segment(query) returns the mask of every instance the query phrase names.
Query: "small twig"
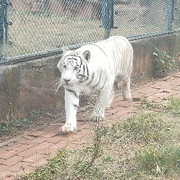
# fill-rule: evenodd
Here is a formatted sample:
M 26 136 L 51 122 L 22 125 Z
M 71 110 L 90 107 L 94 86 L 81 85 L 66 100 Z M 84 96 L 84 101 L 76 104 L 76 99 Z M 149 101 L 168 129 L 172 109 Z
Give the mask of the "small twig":
M 72 179 L 75 180 L 79 179 L 82 175 L 86 173 L 91 166 L 92 168 L 93 163 L 94 165 L 95 160 L 98 156 L 100 148 L 101 142 L 101 136 L 103 136 L 99 134 L 99 128 L 100 130 L 99 126 L 99 122 L 98 120 L 96 124 L 98 125 L 95 127 L 95 133 L 96 137 L 94 138 L 94 142 L 93 144 L 94 148 L 94 152 L 92 156 L 91 160 L 88 165 L 85 169 L 82 169 L 80 170 L 78 175 L 74 178 Z

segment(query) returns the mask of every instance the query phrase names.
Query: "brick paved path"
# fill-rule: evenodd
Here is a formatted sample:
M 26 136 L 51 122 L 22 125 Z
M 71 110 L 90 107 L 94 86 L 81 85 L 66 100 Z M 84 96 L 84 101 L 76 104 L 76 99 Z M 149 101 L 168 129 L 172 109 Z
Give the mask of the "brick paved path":
M 10 180 L 14 179 L 19 174 L 31 172 L 37 167 L 45 164 L 48 154 L 51 156 L 55 155 L 58 150 L 59 149 L 66 146 L 69 148 L 76 148 L 86 144 L 90 140 L 91 132 L 88 122 L 82 121 L 78 122 L 78 132 L 70 135 L 64 135 L 59 132 L 59 128 L 63 123 L 56 121 L 56 123 L 49 126 L 44 129 L 29 133 L 20 137 L 15 138 L 0 144 L 0 180 Z M 133 97 L 137 100 L 144 96 L 151 101 L 152 100 L 156 100 L 156 101 L 165 99 L 171 96 L 176 97 L 180 97 L 180 73 L 176 74 L 157 81 L 153 82 L 147 84 L 143 86 L 132 90 Z M 106 121 L 109 123 L 121 118 L 126 118 L 132 115 L 133 112 L 137 111 L 140 103 L 140 101 L 135 101 L 129 102 L 123 101 L 121 95 L 117 95 L 112 104 L 112 107 L 106 111 L 107 117 L 108 117 Z

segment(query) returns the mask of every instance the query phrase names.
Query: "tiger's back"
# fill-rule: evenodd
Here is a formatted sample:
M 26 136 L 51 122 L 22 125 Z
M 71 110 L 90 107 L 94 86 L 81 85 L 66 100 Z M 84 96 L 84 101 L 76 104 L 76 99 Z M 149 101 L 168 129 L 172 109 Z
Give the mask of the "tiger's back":
M 82 52 L 86 49 L 89 49 L 92 55 L 91 60 L 89 63 L 89 68 L 93 71 L 98 71 L 102 70 L 107 72 L 106 73 L 110 76 L 111 76 L 115 77 L 115 81 L 125 80 L 129 78 L 131 75 L 133 67 L 133 49 L 131 44 L 125 37 L 119 36 L 113 36 L 105 40 L 99 42 L 84 46 L 76 51 L 81 52 Z

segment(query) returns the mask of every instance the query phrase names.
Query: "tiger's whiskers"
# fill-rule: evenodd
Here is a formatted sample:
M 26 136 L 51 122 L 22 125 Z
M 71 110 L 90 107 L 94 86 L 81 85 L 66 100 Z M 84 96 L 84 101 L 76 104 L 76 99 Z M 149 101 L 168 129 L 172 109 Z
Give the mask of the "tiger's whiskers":
M 55 84 L 54 84 L 53 88 L 55 88 L 55 93 L 56 95 L 58 91 L 62 84 L 59 80 L 60 79 L 56 80 Z

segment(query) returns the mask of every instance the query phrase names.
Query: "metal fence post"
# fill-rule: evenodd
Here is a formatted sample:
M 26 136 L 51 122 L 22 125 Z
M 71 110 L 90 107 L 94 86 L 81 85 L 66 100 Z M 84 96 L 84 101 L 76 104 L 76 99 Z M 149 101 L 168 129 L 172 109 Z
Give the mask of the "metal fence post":
M 109 11 L 110 13 L 109 8 L 109 0 L 102 0 L 102 26 L 105 30 L 105 36 L 104 37 L 105 39 L 109 37 L 110 32 L 109 17 Z
M 4 13 L 3 4 L 3 0 L 0 0 L 0 61 L 2 58 L 2 51 L 3 37 L 3 11 Z
M 172 24 L 173 20 L 174 8 L 174 0 L 166 0 L 166 13 L 167 25 L 167 29 L 170 33 L 172 30 Z
M 12 5 L 10 1 L 9 0 L 5 0 L 5 4 L 4 2 L 5 6 L 5 15 L 4 19 L 5 29 L 5 42 L 8 43 L 9 43 L 9 25 L 12 25 L 12 22 L 9 21 L 9 6 L 11 6 Z
M 172 18 L 176 21 L 175 22 L 176 27 L 174 28 L 179 29 L 180 27 L 180 1 L 179 0 L 175 0 L 174 3 L 174 12 L 175 10 L 174 14 L 174 18 Z
M 180 27 L 180 2 L 179 1 L 176 2 L 177 4 L 176 3 L 177 7 L 177 18 L 178 30 Z
M 114 28 L 114 0 L 111 0 L 110 5 L 110 27 L 111 29 Z

